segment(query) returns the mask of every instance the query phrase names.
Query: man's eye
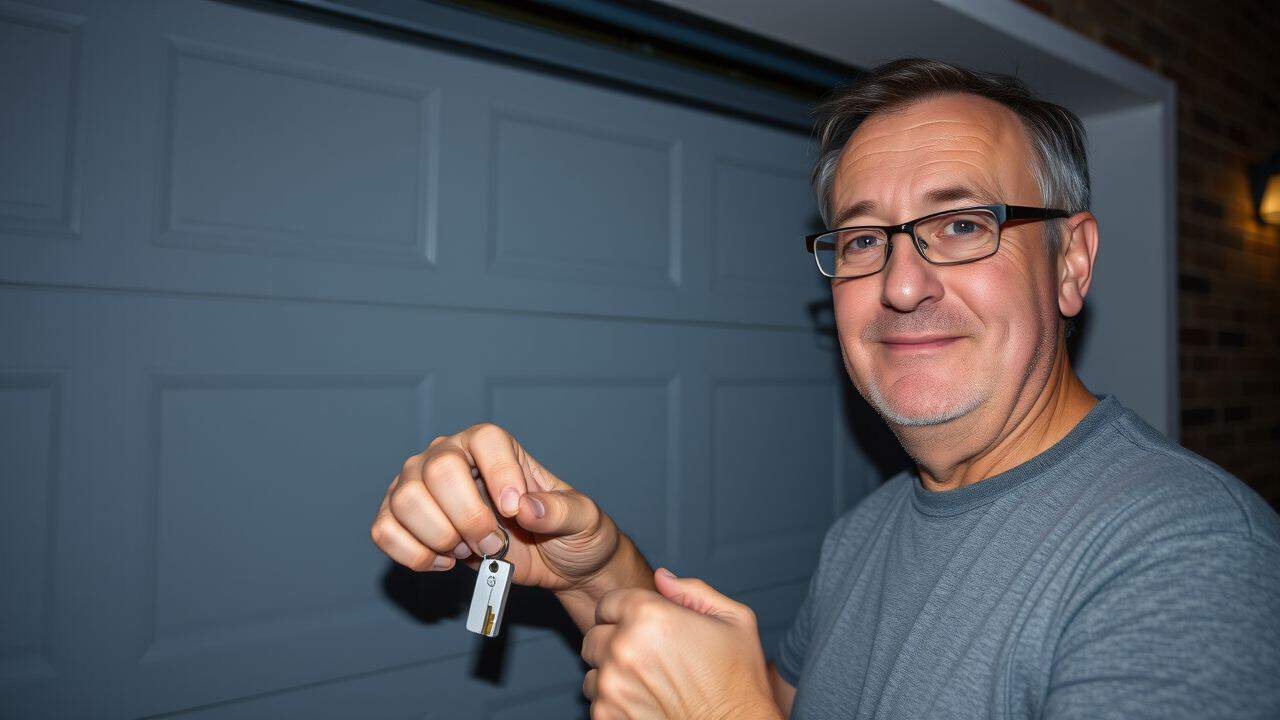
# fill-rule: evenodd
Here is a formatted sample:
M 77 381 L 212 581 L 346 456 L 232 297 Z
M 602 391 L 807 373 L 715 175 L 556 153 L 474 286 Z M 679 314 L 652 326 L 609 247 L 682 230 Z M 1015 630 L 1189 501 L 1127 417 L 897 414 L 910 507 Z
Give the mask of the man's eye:
M 880 238 L 873 235 L 856 236 L 850 240 L 846 248 L 856 250 L 863 250 L 874 247 L 879 244 Z
M 967 220 L 955 220 L 948 224 L 948 228 L 951 233 L 960 235 L 973 233 L 979 229 L 975 222 Z

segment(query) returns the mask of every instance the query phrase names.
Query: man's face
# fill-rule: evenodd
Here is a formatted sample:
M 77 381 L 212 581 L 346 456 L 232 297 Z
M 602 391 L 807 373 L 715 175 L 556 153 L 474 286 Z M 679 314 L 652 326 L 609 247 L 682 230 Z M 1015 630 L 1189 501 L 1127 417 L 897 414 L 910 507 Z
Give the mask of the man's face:
M 898 425 L 936 425 L 976 412 L 993 423 L 1007 419 L 1034 367 L 1048 357 L 1056 339 L 1058 319 L 1054 262 L 1044 244 L 1042 223 L 1009 223 L 1001 230 L 999 251 L 990 257 L 963 265 L 937 266 L 922 259 L 906 234 L 895 235 L 887 267 L 875 275 L 832 282 L 836 318 L 845 365 L 858 391 L 889 421 Z M 870 116 L 847 142 L 835 177 L 832 208 L 834 218 L 860 201 L 874 203 L 863 213 L 842 219 L 837 226 L 896 224 L 937 211 L 993 203 L 1041 206 L 1040 190 L 1032 174 L 1033 155 L 1017 115 L 997 103 L 972 95 L 950 94 L 919 101 L 897 112 Z M 961 187 L 973 196 L 930 199 L 930 192 Z

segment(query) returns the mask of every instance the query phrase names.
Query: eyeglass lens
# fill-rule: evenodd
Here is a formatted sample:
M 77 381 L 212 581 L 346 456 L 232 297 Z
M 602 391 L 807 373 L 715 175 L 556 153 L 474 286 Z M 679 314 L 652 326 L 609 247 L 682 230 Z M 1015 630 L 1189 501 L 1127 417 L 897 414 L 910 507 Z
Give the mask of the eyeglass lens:
M 997 244 L 999 228 L 995 214 L 985 210 L 968 210 L 931 217 L 916 224 L 915 231 L 925 258 L 936 263 L 956 263 L 979 259 L 992 253 Z M 818 263 L 824 274 L 836 277 L 851 277 L 877 272 L 884 265 L 889 242 L 888 234 L 881 228 L 850 228 L 825 234 L 815 239 L 814 250 Z

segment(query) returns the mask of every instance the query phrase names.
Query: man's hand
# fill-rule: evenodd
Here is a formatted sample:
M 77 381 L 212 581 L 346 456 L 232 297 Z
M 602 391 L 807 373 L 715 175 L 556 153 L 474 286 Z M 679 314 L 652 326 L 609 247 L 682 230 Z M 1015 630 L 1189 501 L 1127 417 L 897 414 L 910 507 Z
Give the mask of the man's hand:
M 772 697 L 754 612 L 748 607 L 721 594 L 699 579 L 679 579 L 662 568 L 654 577 L 658 592 L 636 589 L 619 589 L 605 595 L 596 607 L 596 624 L 585 635 L 581 655 L 593 667 L 584 678 L 583 693 L 592 701 L 591 716 L 594 720 L 613 718 L 652 718 L 772 720 L 783 717 Z
M 479 567 L 480 555 L 499 552 L 502 542 L 495 516 L 481 494 L 487 492 L 500 515 L 515 521 L 505 523 L 511 542 L 506 557 L 515 567 L 513 582 L 555 590 L 583 631 L 592 622 L 596 599 L 615 587 L 651 587 L 651 571 L 631 542 L 590 498 L 569 486 L 535 460 L 512 435 L 496 425 L 483 423 L 451 436 L 436 437 L 425 451 L 407 459 L 388 489 L 370 531 L 375 544 L 396 562 L 418 571 L 449 570 L 462 558 L 474 569 Z

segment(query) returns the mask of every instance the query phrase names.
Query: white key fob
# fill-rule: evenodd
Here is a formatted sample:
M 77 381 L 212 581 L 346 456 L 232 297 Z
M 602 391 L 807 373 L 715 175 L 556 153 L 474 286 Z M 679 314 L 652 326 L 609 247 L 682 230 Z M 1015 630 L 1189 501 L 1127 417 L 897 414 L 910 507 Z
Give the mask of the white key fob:
M 468 630 L 489 637 L 495 637 L 499 632 L 510 587 L 513 565 L 503 560 L 494 559 L 484 556 L 480 565 L 466 625 Z

